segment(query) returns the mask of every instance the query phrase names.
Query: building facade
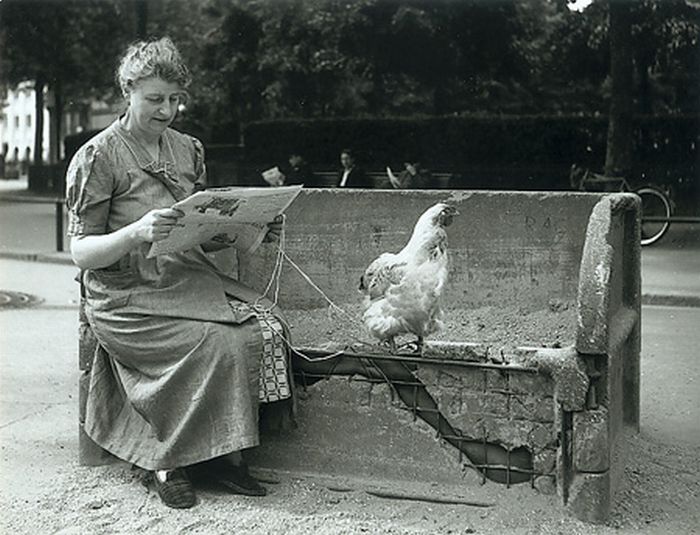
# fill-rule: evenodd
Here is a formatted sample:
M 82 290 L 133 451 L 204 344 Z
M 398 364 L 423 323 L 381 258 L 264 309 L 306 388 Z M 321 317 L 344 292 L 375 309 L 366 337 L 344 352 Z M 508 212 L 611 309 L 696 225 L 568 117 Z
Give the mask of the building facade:
M 13 89 L 8 90 L 5 100 L 0 102 L 0 152 L 5 163 L 3 177 L 14 178 L 17 173 L 26 174 L 29 164 L 34 162 L 34 145 L 36 124 L 35 101 L 35 90 L 32 82 L 23 82 Z M 117 112 L 114 107 L 103 102 L 82 103 L 78 105 L 67 103 L 63 116 L 60 135 L 56 135 L 55 130 L 56 126 L 52 120 L 50 111 L 53 101 L 53 94 L 46 89 L 44 96 L 44 102 L 42 136 L 42 162 L 47 163 L 54 163 L 61 160 L 64 154 L 63 139 L 66 135 L 78 133 L 84 130 L 103 128 L 113 120 Z
M 25 164 L 33 160 L 34 142 L 36 124 L 34 88 L 32 82 L 24 82 L 14 89 L 8 90 L 6 99 L 3 103 L 0 115 L 0 151 L 4 156 L 6 163 L 15 162 L 21 162 Z M 50 153 L 49 142 L 49 113 L 46 108 L 43 113 L 43 150 L 42 159 L 48 161 Z

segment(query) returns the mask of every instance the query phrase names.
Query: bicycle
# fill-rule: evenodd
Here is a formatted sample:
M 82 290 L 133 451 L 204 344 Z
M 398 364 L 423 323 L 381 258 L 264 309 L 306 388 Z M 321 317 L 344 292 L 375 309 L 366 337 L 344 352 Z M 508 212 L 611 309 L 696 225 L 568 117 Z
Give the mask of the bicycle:
M 641 245 L 645 246 L 650 245 L 660 240 L 669 229 L 674 208 L 674 203 L 666 192 L 657 186 L 648 184 L 633 189 L 625 177 L 613 177 L 596 173 L 573 164 L 571 168 L 569 177 L 572 188 L 583 191 L 628 192 L 634 193 L 640 197 L 642 206 Z

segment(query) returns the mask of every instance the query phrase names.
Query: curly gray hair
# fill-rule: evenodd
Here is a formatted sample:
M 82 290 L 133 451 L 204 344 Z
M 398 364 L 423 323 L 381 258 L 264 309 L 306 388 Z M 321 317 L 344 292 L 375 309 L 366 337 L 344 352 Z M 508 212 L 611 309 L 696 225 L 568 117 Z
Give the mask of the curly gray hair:
M 181 54 L 170 38 L 164 37 L 158 40 L 146 41 L 140 41 L 130 45 L 120 62 L 116 76 L 123 95 L 127 97 L 133 84 L 142 79 L 155 76 L 167 81 L 177 83 L 184 89 L 190 84 L 191 80 L 190 72 L 184 63 Z

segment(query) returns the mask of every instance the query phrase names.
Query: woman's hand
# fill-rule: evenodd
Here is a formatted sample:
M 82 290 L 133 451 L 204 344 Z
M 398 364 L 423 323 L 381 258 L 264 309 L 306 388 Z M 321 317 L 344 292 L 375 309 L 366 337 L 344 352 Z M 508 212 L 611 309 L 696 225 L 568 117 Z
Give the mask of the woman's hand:
M 152 210 L 140 218 L 134 225 L 134 230 L 137 237 L 140 241 L 149 242 L 155 242 L 160 241 L 168 237 L 173 228 L 178 225 L 178 220 L 184 215 L 181 211 L 171 208 L 159 209 Z
M 273 242 L 278 242 L 282 233 L 284 226 L 284 215 L 279 215 L 270 223 L 268 223 L 268 231 L 263 241 L 268 243 Z

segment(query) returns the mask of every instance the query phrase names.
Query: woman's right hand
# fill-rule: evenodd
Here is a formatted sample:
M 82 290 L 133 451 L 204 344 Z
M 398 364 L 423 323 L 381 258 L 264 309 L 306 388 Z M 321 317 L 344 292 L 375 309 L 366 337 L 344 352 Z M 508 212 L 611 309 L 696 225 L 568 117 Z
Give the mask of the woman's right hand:
M 155 242 L 160 241 L 168 237 L 173 228 L 177 226 L 180 218 L 184 215 L 181 211 L 170 208 L 152 210 L 136 221 L 134 230 L 139 240 L 146 242 Z

